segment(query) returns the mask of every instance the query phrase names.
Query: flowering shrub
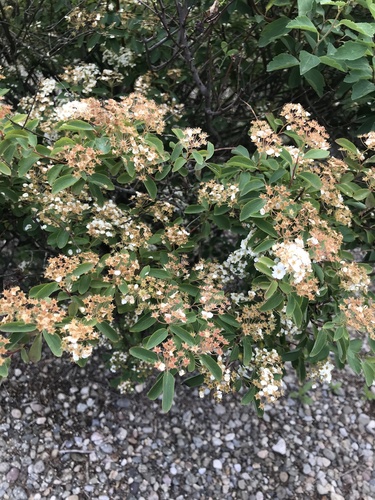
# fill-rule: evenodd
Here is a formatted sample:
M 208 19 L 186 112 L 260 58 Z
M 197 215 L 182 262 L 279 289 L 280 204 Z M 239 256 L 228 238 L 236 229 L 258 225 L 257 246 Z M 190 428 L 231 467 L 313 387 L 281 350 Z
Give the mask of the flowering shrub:
M 110 369 L 118 373 L 116 381 L 121 390 L 128 390 L 132 379 L 152 376 L 152 367 L 160 372 L 148 395 L 153 399 L 162 394 L 163 410 L 168 411 L 172 404 L 176 376 L 190 386 L 199 385 L 202 397 L 209 388 L 218 400 L 225 393 L 243 391 L 242 404 L 254 401 L 261 412 L 265 402 L 273 402 L 281 395 L 285 363 L 291 363 L 303 380 L 309 373 L 329 382 L 334 361 L 338 369 L 348 363 L 356 373 L 364 372 L 368 385 L 375 379 L 375 357 L 368 352 L 375 349 L 375 320 L 374 295 L 369 289 L 372 267 L 365 262 L 373 260 L 375 171 L 371 155 L 375 147 L 374 132 L 362 137 L 363 151 L 346 139 L 339 139 L 340 157 L 331 156 L 328 133 L 299 105 L 285 105 L 280 119 L 268 114 L 268 121 L 256 120 L 249 130 L 255 153 L 239 145 L 226 162 L 218 160 L 214 147 L 200 129 L 173 129 L 174 137 L 164 134 L 166 108 L 146 99 L 141 93 L 134 93 L 118 101 L 87 98 L 65 107 L 65 115 L 49 113 L 49 133 L 42 133 L 37 118 L 11 113 L 8 107 L 1 107 L 0 173 L 0 202 L 3 210 L 2 235 L 19 234 L 17 241 L 3 241 L 3 252 L 22 256 L 26 247 L 43 253 L 29 290 L 23 284 L 6 286 L 0 301 L 0 375 L 6 377 L 12 356 L 19 351 L 24 361 L 38 362 L 44 342 L 57 357 L 66 352 L 82 367 L 98 345 L 106 345 Z M 362 262 L 356 261 L 351 250 L 360 247 Z

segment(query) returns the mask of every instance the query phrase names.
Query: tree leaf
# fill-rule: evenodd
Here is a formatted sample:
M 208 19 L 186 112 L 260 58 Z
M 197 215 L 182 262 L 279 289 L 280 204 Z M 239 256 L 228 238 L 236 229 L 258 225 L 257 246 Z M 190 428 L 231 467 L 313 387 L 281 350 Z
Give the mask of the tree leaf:
M 168 328 L 184 342 L 190 346 L 195 346 L 196 344 L 193 336 L 186 330 L 180 326 L 178 325 L 171 324 Z
M 66 122 L 58 128 L 58 130 L 79 131 L 90 130 L 94 130 L 94 128 L 88 123 L 81 120 L 69 120 Z
M 70 174 L 68 174 L 58 178 L 52 185 L 52 194 L 56 194 L 61 191 L 75 184 L 79 179 Z
M 266 203 L 266 200 L 258 198 L 255 198 L 246 203 L 243 207 L 240 214 L 240 220 L 241 222 L 247 219 L 251 216 L 258 212 L 263 208 Z
M 61 339 L 59 335 L 55 334 L 51 334 L 44 330 L 43 331 L 43 336 L 52 353 L 57 357 L 61 357 L 63 351 L 61 345 Z
M 146 180 L 143 183 L 147 190 L 149 194 L 152 199 L 155 199 L 157 195 L 157 186 L 153 180 L 149 175 Z
M 304 179 L 310 185 L 316 190 L 320 190 L 322 186 L 322 182 L 320 178 L 317 174 L 310 172 L 300 172 L 297 177 Z
M 130 348 L 129 353 L 133 356 L 149 363 L 154 363 L 159 360 L 157 354 L 152 351 L 149 350 L 142 347 L 134 347 Z
M 29 358 L 32 363 L 36 363 L 40 361 L 41 357 L 42 347 L 42 334 L 40 333 L 38 334 L 37 334 L 31 347 L 30 346 L 29 354 Z
M 29 297 L 32 298 L 40 298 L 38 299 L 49 297 L 51 294 L 59 289 L 59 286 L 57 282 L 50 282 L 52 283 L 48 283 L 35 286 L 30 289 L 29 293 Z
M 304 74 L 304 77 L 315 91 L 319 97 L 322 97 L 325 84 L 325 81 L 323 76 L 322 73 L 315 69 L 311 69 L 311 70 Z
M 274 57 L 272 61 L 267 65 L 267 71 L 269 72 L 287 68 L 290 68 L 294 66 L 298 66 L 299 65 L 299 61 L 293 56 L 287 53 L 283 53 Z
M 146 346 L 147 349 L 151 349 L 163 342 L 168 336 L 168 330 L 164 328 L 161 328 L 156 331 L 149 337 L 147 341 Z
M 89 178 L 89 182 L 95 184 L 99 186 L 103 186 L 105 189 L 109 190 L 113 190 L 115 189 L 114 185 L 107 175 L 97 173 L 93 173 Z
M 175 379 L 173 375 L 168 371 L 165 371 L 163 375 L 163 387 L 162 406 L 162 410 L 167 413 L 171 408 L 173 403 L 174 393 Z
M 299 16 L 288 23 L 287 27 L 290 29 L 298 29 L 312 32 L 317 33 L 317 30 L 315 26 L 312 22 L 306 15 L 301 15 L 303 16 Z
M 299 55 L 300 61 L 300 75 L 303 75 L 320 64 L 321 62 L 320 58 L 310 53 L 303 50 L 301 50 Z
M 12 322 L 10 323 L 0 324 L 0 331 L 10 333 L 26 333 L 35 331 L 37 325 L 33 324 L 26 324 L 22 322 Z
M 222 371 L 221 369 L 217 363 L 211 356 L 206 354 L 199 355 L 199 359 L 203 366 L 205 366 L 214 377 L 216 380 L 220 381 L 222 378 Z
M 314 345 L 311 351 L 309 356 L 312 358 L 319 354 L 322 349 L 326 346 L 327 340 L 327 334 L 324 330 L 320 330 L 317 335 Z
M 252 358 L 252 341 L 251 337 L 247 336 L 246 336 L 242 338 L 243 352 L 243 362 L 244 366 L 248 366 Z
M 11 174 L 11 170 L 4 162 L 0 162 L 0 173 L 1 173 L 5 175 L 10 176 Z
M 266 25 L 262 32 L 258 43 L 259 47 L 264 47 L 281 37 L 288 33 L 291 30 L 287 26 L 290 21 L 290 19 L 286 17 L 280 17 L 280 18 Z
M 352 41 L 347 41 L 341 46 L 331 55 L 336 59 L 345 60 L 349 61 L 358 59 L 365 55 L 369 49 L 367 45 Z
M 146 330 L 156 322 L 156 318 L 153 318 L 150 313 L 148 313 L 140 318 L 138 322 L 130 328 L 130 332 L 141 332 Z
M 365 80 L 361 80 L 353 84 L 351 99 L 354 101 L 359 99 L 375 91 L 375 86 L 372 82 Z
M 101 322 L 103 323 L 98 323 L 96 324 L 96 328 L 106 337 L 113 342 L 117 342 L 121 339 L 120 338 L 117 332 L 110 326 L 108 322 Z

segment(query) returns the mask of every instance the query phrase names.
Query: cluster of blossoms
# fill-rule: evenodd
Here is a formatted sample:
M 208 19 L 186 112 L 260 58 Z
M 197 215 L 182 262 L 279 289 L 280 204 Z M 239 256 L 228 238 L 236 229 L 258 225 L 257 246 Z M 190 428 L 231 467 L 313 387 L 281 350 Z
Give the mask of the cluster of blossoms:
M 250 136 L 251 140 L 255 143 L 259 152 L 267 154 L 269 156 L 279 157 L 282 150 L 282 141 L 280 137 L 274 132 L 266 121 L 262 120 L 257 120 L 252 122 L 252 125 L 250 129 Z
M 235 205 L 238 199 L 239 193 L 239 189 L 237 184 L 233 184 L 226 186 L 214 180 L 207 181 L 209 182 L 202 183 L 198 191 L 198 203 L 202 204 L 206 203 L 209 205 L 216 205 L 220 206 L 226 204 L 231 207 Z
M 77 255 L 67 256 L 62 254 L 56 257 L 50 258 L 44 273 L 45 278 L 55 281 L 62 287 L 70 287 L 72 282 L 77 281 L 79 275 L 75 275 L 74 272 L 78 267 L 81 264 L 85 263 L 92 264 L 92 267 L 96 266 L 99 261 L 99 256 L 93 252 L 82 252 Z
M 76 7 L 71 10 L 68 15 L 65 16 L 65 18 L 77 31 L 83 29 L 87 30 L 89 28 L 96 28 L 102 16 L 99 12 L 91 12 L 87 9 L 83 9 L 80 7 Z
M 136 65 L 135 60 L 135 54 L 127 47 L 120 47 L 118 54 L 108 49 L 105 49 L 102 54 L 103 62 L 107 63 L 108 65 L 113 67 L 117 71 L 124 69 L 129 70 Z
M 79 320 L 74 318 L 71 322 L 63 326 L 62 330 L 65 334 L 62 339 L 62 348 L 72 356 L 73 361 L 90 357 L 92 355 L 93 347 L 92 343 L 87 343 L 87 341 L 96 340 L 99 335 L 92 325 L 89 325 Z
M 368 276 L 365 268 L 354 262 L 352 263 L 345 263 L 345 261 L 341 261 L 340 263 L 342 266 L 337 274 L 340 276 L 340 286 L 345 290 L 352 292 L 363 293 L 367 293 L 370 283 L 370 279 Z
M 265 302 L 258 302 L 250 305 L 243 305 L 236 318 L 240 324 L 242 333 L 246 336 L 249 336 L 256 342 L 263 340 L 265 335 L 269 335 L 272 334 L 276 327 L 276 322 L 275 317 L 272 311 L 267 311 L 263 312 L 258 309 Z
M 364 297 L 352 298 L 344 299 L 343 303 L 339 306 L 344 315 L 347 326 L 355 330 L 368 333 L 371 339 L 375 340 L 375 303 L 371 300 L 366 301 Z
M 78 64 L 73 67 L 66 67 L 64 73 L 60 76 L 62 80 L 72 85 L 78 85 L 82 87 L 82 94 L 90 94 L 97 84 L 97 81 L 100 74 L 99 68 L 93 63 L 89 63 L 87 64 Z
M 287 273 L 291 273 L 293 276 L 295 285 L 299 283 L 304 279 L 307 274 L 312 272 L 311 261 L 309 254 L 304 248 L 304 243 L 302 239 L 297 238 L 294 242 L 284 242 L 273 245 L 272 250 L 279 261 L 273 268 L 272 276 L 276 279 L 282 279 Z
M 273 403 L 276 399 L 282 395 L 282 382 L 281 377 L 283 373 L 283 366 L 281 358 L 275 349 L 270 350 L 257 348 L 255 350 L 255 355 L 252 361 L 259 377 L 253 379 L 253 383 L 259 390 L 255 397 L 260 401 L 260 407 L 264 407 L 264 402 Z
M 2 335 L 0 335 L 0 366 L 2 366 L 7 358 L 4 355 L 8 354 L 8 352 L 5 346 L 10 343 L 10 340 L 6 337 Z
M 310 377 L 319 379 L 322 383 L 331 383 L 332 379 L 332 372 L 334 368 L 334 365 L 328 360 L 326 361 L 317 363 L 312 369 L 310 373 Z
M 195 149 L 203 145 L 207 144 L 207 139 L 208 135 L 199 128 L 187 128 L 183 130 L 183 136 L 179 141 L 182 146 L 188 151 Z

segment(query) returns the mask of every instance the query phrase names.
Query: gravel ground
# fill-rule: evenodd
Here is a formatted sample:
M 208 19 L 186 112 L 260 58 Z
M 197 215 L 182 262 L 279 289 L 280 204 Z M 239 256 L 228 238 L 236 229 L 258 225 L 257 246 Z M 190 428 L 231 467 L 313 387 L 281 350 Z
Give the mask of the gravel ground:
M 93 359 L 83 371 L 65 360 L 46 359 L 36 366 L 15 365 L 9 379 L 0 386 L 0 498 L 16 500 L 74 500 L 243 499 L 250 500 L 273 499 L 294 499 L 369 500 L 375 498 L 374 444 L 375 436 L 375 412 L 369 401 L 363 398 L 363 383 L 349 371 L 333 373 L 342 384 L 333 391 L 327 386 L 320 386 L 313 391 L 314 405 L 308 406 L 287 395 L 298 387 L 294 375 L 288 375 L 286 395 L 275 406 L 266 408 L 264 419 L 258 419 L 252 407 L 242 407 L 237 396 L 226 397 L 220 405 L 208 397 L 200 399 L 196 391 L 181 386 L 177 388 L 176 403 L 168 415 L 162 413 L 159 400 L 151 403 L 143 393 L 124 396 L 108 389 L 105 369 Z

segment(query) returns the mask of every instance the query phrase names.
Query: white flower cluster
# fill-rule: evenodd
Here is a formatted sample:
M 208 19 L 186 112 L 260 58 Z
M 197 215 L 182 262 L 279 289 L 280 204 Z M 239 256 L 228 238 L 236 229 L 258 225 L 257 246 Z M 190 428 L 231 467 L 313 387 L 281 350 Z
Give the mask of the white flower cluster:
M 126 362 L 128 358 L 128 354 L 124 352 L 118 351 L 117 351 L 112 354 L 110 361 L 110 366 L 109 368 L 111 372 L 117 372 Z
M 79 101 L 73 100 L 75 101 L 68 102 L 62 105 L 55 108 L 54 112 L 57 120 L 60 121 L 64 121 L 72 118 L 76 118 L 81 116 L 87 109 L 87 103 L 83 101 Z
M 98 75 L 100 75 L 100 71 L 96 65 L 92 63 L 88 64 L 84 64 L 78 65 L 73 68 L 68 68 L 62 77 L 62 79 L 70 83 L 75 84 L 79 84 L 83 86 L 82 93 L 85 94 L 89 94 L 96 85 L 97 83 Z
M 279 335 L 288 335 L 292 336 L 292 337 L 301 333 L 297 326 L 295 325 L 291 319 L 287 317 L 285 313 L 286 311 L 286 307 L 284 307 L 280 315 L 280 330 Z
M 332 379 L 332 372 L 334 368 L 334 365 L 328 360 L 323 364 L 318 365 L 317 369 L 313 372 L 313 376 L 318 378 L 321 382 L 326 383 L 331 383 Z
M 256 396 L 260 399 L 265 399 L 269 402 L 273 402 L 282 394 L 282 382 L 275 377 L 282 374 L 281 361 L 280 357 L 275 349 L 268 351 L 266 348 L 260 349 L 255 348 L 255 357 L 254 361 L 258 367 L 259 378 L 256 385 L 261 389 Z
M 135 60 L 135 55 L 129 48 L 125 47 L 121 47 L 118 53 L 112 52 L 111 50 L 107 49 L 104 50 L 102 56 L 104 62 L 111 66 L 117 71 L 121 68 L 133 68 L 135 65 L 134 58 Z
M 231 279 L 228 275 L 228 271 L 232 274 L 236 275 L 240 279 L 245 278 L 246 274 L 245 270 L 248 263 L 248 258 L 252 259 L 258 255 L 250 248 L 249 241 L 253 235 L 253 231 L 250 231 L 247 237 L 242 240 L 239 248 L 230 254 L 227 259 L 223 264 L 221 269 L 223 276 L 223 282 L 227 282 Z
M 304 248 L 304 243 L 302 239 L 298 238 L 293 242 L 285 242 L 274 245 L 272 249 L 277 258 L 276 265 L 271 269 L 273 270 L 272 275 L 275 279 L 282 279 L 287 272 L 293 274 L 294 282 L 296 284 L 300 283 L 304 278 L 307 273 L 312 272 L 311 261 L 309 254 Z

